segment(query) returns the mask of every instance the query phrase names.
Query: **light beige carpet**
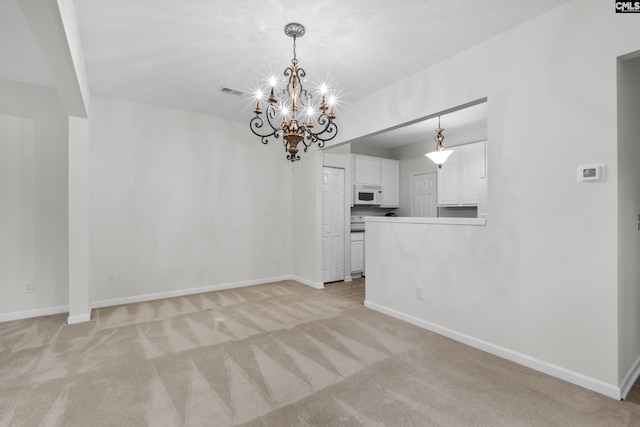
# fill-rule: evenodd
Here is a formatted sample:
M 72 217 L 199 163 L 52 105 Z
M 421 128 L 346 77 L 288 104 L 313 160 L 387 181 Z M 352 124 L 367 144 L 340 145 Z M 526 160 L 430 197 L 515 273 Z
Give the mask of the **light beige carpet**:
M 225 426 L 229 425 L 270 426 L 625 426 L 640 425 L 640 406 L 629 401 L 619 402 L 509 362 L 364 308 L 364 285 L 362 280 L 336 284 L 319 291 L 291 281 L 95 310 L 91 322 L 77 325 L 65 325 L 66 315 L 50 316 L 0 324 L 0 426 Z

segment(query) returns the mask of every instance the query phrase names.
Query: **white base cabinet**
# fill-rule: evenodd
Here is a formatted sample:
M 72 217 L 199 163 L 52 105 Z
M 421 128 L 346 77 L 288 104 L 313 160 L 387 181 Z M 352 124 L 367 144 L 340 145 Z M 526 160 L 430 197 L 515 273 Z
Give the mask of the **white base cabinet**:
M 351 273 L 354 274 L 360 273 L 364 275 L 365 266 L 364 263 L 364 232 L 351 232 Z

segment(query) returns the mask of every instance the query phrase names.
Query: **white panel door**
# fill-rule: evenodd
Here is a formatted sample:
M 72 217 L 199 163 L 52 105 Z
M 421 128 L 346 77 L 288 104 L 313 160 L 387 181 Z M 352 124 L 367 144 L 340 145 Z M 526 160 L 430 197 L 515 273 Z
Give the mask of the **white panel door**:
M 323 283 L 344 280 L 344 218 L 345 214 L 344 197 L 344 170 L 336 168 L 323 168 Z
M 414 217 L 437 217 L 437 196 L 436 173 L 427 173 L 423 174 L 412 175 L 412 193 L 411 216 Z
M 323 214 L 322 218 L 323 222 L 322 238 L 323 244 L 323 282 L 327 282 L 327 279 L 330 275 L 330 265 L 331 253 L 330 249 L 331 229 L 331 172 L 330 168 L 323 168 L 323 172 L 322 177 L 323 181 L 322 204 L 323 202 Z

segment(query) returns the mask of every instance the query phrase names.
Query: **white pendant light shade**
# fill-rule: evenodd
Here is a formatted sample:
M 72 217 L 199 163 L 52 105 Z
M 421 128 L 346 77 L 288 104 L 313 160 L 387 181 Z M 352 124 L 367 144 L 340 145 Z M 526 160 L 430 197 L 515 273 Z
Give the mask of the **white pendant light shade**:
M 435 151 L 425 154 L 425 156 L 431 159 L 435 164 L 440 166 L 445 163 L 448 158 L 453 152 L 453 150 L 444 150 L 442 151 Z

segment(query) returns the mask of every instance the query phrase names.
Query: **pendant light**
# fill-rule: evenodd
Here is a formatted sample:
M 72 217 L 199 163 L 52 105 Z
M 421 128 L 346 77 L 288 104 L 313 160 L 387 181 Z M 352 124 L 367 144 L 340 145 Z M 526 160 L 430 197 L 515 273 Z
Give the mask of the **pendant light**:
M 445 149 L 442 143 L 444 139 L 444 135 L 441 133 L 445 130 L 440 126 L 440 115 L 438 118 L 438 128 L 435 130 L 437 135 L 433 137 L 437 144 L 435 150 L 424 155 L 429 158 L 440 168 L 441 168 L 448 158 L 454 151 L 449 149 L 447 150 Z

